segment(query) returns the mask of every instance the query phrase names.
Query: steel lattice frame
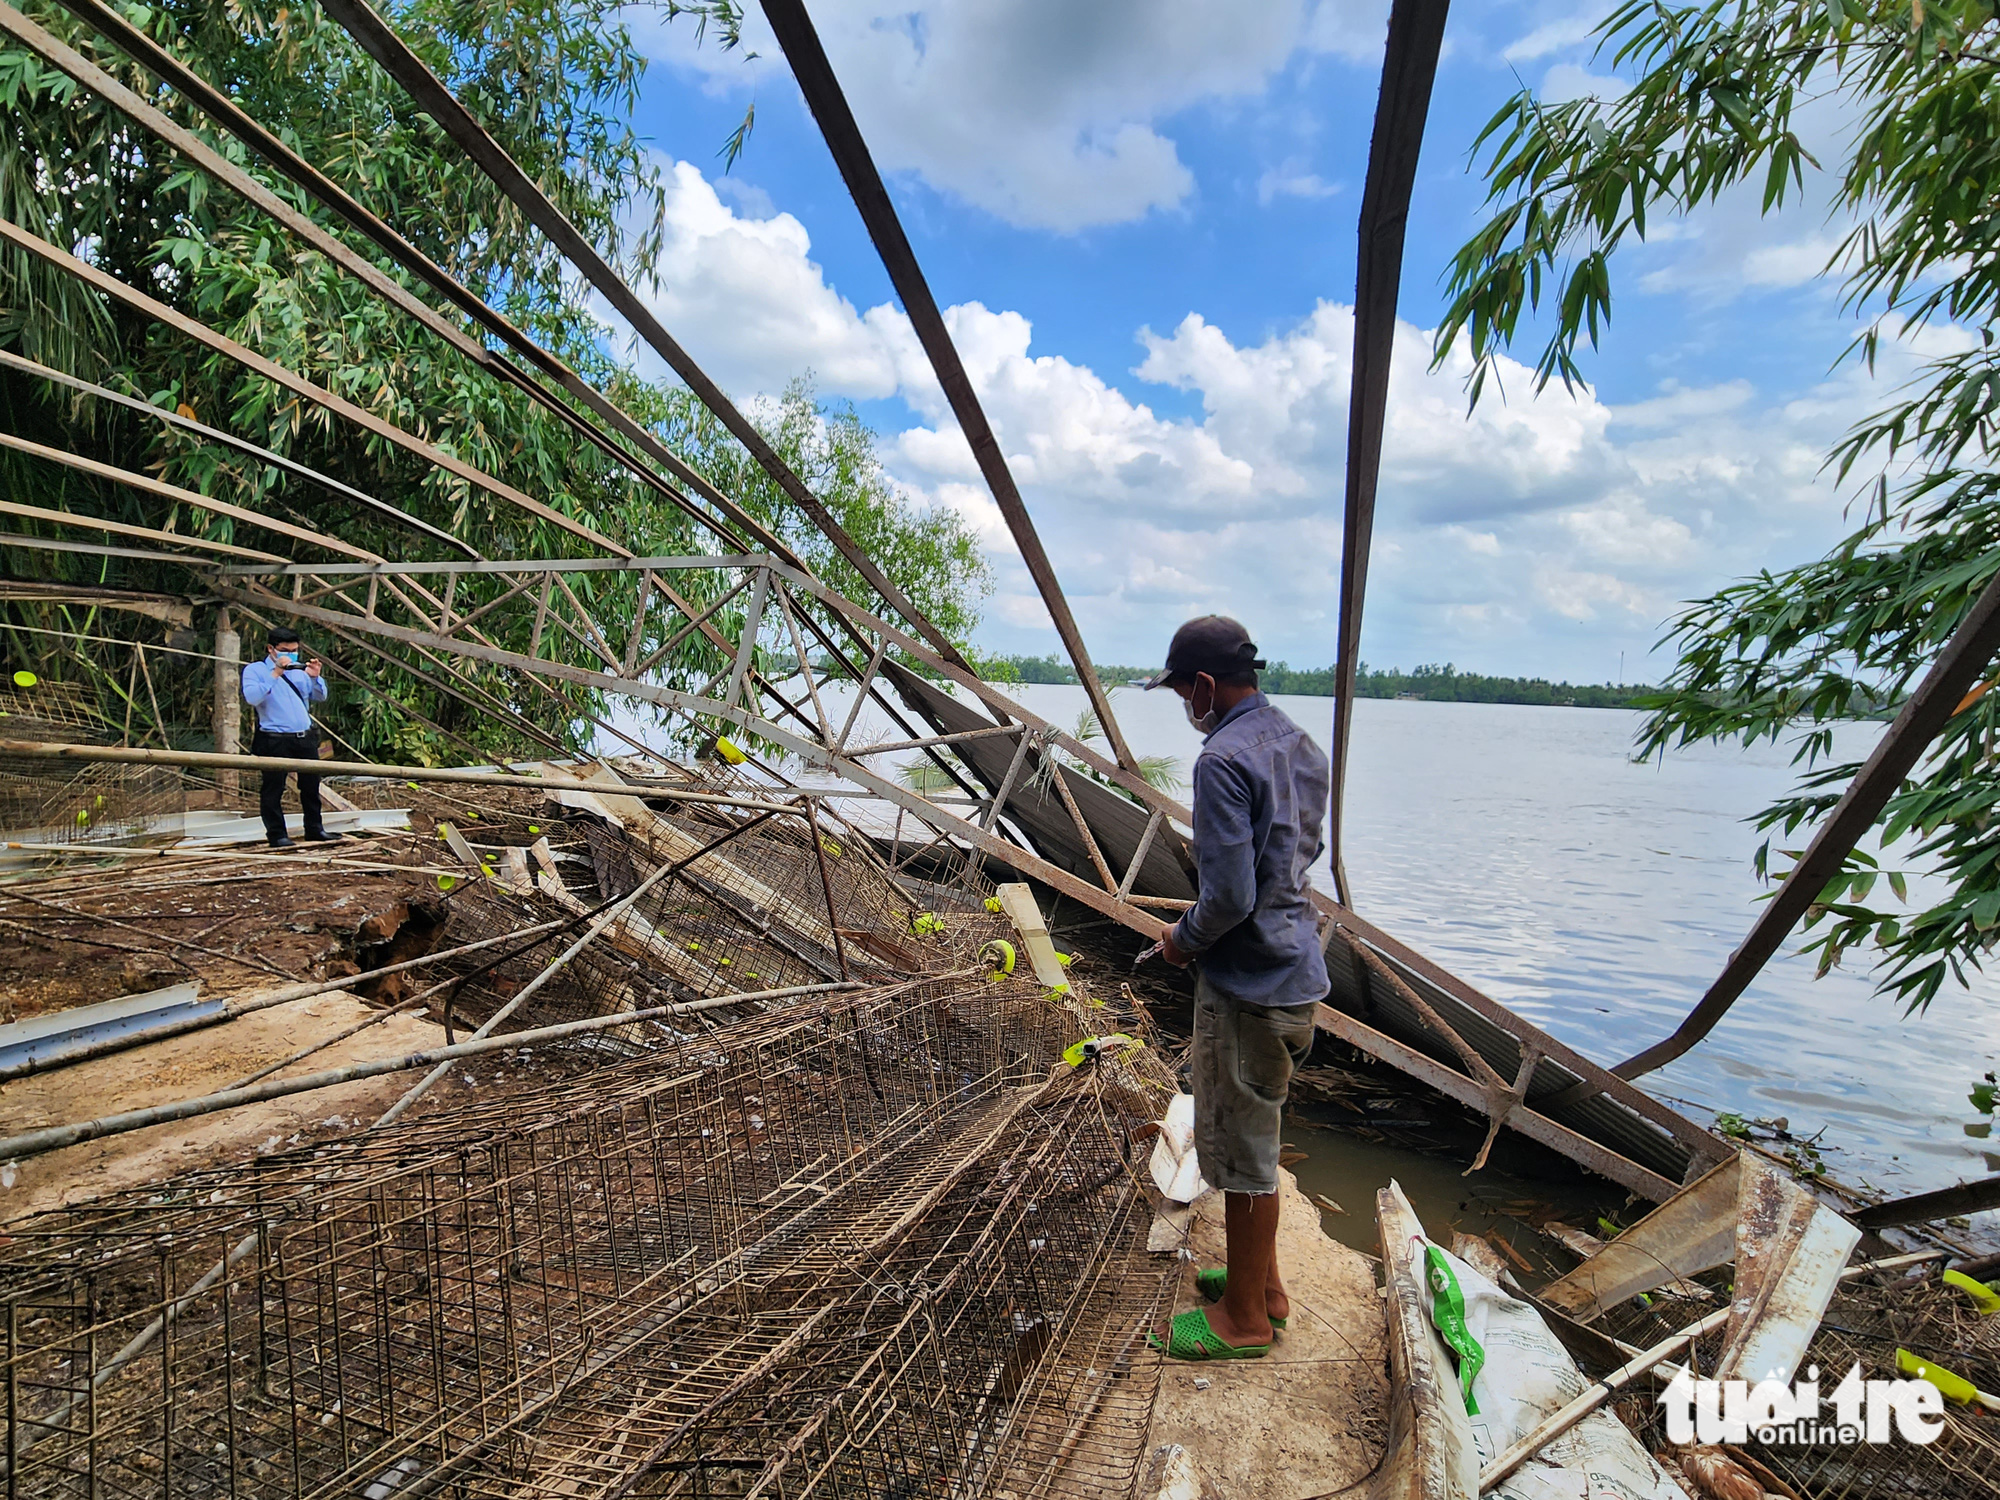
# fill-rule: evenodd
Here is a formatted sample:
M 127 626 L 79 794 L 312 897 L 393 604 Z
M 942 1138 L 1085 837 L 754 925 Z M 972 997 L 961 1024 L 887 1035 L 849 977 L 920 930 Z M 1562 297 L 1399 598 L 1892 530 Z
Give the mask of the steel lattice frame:
M 573 704 L 576 690 L 623 696 L 675 714 L 703 732 L 732 727 L 895 805 L 954 846 L 1000 862 L 1148 936 L 1176 901 L 1145 889 L 1138 877 L 1149 848 L 1185 851 L 1186 808 L 977 679 L 950 643 L 866 556 L 634 296 L 389 28 L 356 0 L 335 0 L 329 8 L 676 368 L 888 605 L 881 615 L 831 590 L 719 489 L 208 83 L 98 0 L 60 0 L 80 21 L 144 67 L 450 308 L 444 313 L 214 147 L 2 0 L 0 30 L 108 102 L 219 185 L 236 192 L 476 366 L 547 411 L 717 538 L 716 556 L 642 559 L 559 508 L 449 454 L 17 227 L 0 221 L 0 239 L 362 431 L 541 521 L 574 555 L 523 560 L 392 563 L 330 536 L 2 433 L 9 445 L 173 504 L 232 516 L 266 545 L 253 547 L 1 501 L 0 509 L 41 529 L 4 543 L 150 558 L 186 568 L 190 593 L 324 628 L 486 714 L 513 712 L 498 684 Z M 1712 1158 L 1720 1149 L 1712 1137 L 1324 897 L 1322 917 L 1431 997 L 1396 1036 L 1349 1015 L 1324 1018 L 1345 1039 L 1441 1088 L 1651 1197 L 1670 1179 L 1626 1159 L 1635 1139 L 1658 1144 L 1658 1166 Z M 759 650 L 805 667 L 818 656 L 907 731 L 901 746 L 931 755 L 978 805 L 973 817 L 871 770 L 847 722 L 831 722 L 810 673 L 791 696 L 760 671 Z M 881 682 L 890 661 L 919 666 L 989 712 L 990 729 L 922 732 Z M 1148 811 L 1143 842 L 1121 870 L 1106 858 L 1083 805 L 1090 776 L 1118 788 Z M 1084 858 L 1065 870 L 1005 816 L 1031 779 L 1055 802 Z M 1012 740 L 1007 776 L 982 787 L 946 751 L 976 735 Z M 576 594 L 574 579 L 625 590 L 634 626 L 616 641 Z M 671 654 L 708 653 L 718 671 L 694 692 L 647 677 Z M 1486 1058 L 1463 1071 L 1422 1054 L 1442 1040 Z M 1558 1095 L 1570 1104 L 1559 1123 L 1534 1105 Z M 1480 1081 L 1490 1071 L 1520 1077 L 1512 1090 Z

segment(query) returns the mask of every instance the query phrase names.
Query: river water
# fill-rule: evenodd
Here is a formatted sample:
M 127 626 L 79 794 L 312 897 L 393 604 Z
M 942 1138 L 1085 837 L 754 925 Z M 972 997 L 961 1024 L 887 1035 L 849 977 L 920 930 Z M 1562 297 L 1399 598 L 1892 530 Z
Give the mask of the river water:
M 1638 765 L 1630 759 L 1640 715 L 1631 711 L 1360 700 L 1355 713 L 1347 862 L 1359 912 L 1587 1055 L 1610 1065 L 1673 1031 L 1750 926 L 1762 891 L 1750 861 L 1762 837 L 1746 820 L 1790 783 L 1790 748 L 1698 746 Z M 1795 1136 L 1823 1130 L 1829 1168 L 1845 1181 L 1913 1192 L 2000 1170 L 2000 1150 L 1966 1096 L 1972 1083 L 2000 1062 L 2000 989 L 1945 990 L 1926 1014 L 1905 1019 L 1896 1003 L 1876 997 L 1865 964 L 1817 979 L 1795 944 L 1768 967 L 1705 1043 L 1643 1083 L 1703 1119 L 1719 1110 L 1787 1121 Z M 1113 709 L 1136 753 L 1178 756 L 1184 776 L 1200 744 L 1173 695 L 1119 691 Z M 1029 686 L 1010 690 L 1042 717 L 1072 726 L 1086 701 L 1078 687 Z M 1324 746 L 1329 738 L 1330 698 L 1277 699 Z M 1862 759 L 1882 726 L 1860 723 L 1838 731 L 1837 753 Z
M 1356 703 L 1347 862 L 1360 913 L 1590 1057 L 1609 1065 L 1672 1032 L 1751 925 L 1762 886 L 1750 864 L 1761 836 L 1747 820 L 1791 783 L 1789 745 L 1695 746 L 1637 765 L 1630 759 L 1641 716 L 1633 711 L 1365 700 Z M 1784 1118 L 1796 1137 L 1819 1133 L 1830 1171 L 1847 1183 L 1910 1193 L 2000 1171 L 2000 1146 L 1967 1098 L 1971 1084 L 2000 1064 L 2000 987 L 1976 975 L 1973 991 L 1945 990 L 1926 1014 L 1905 1018 L 1894 1001 L 1877 998 L 1865 962 L 1818 980 L 1795 942 L 1768 966 L 1706 1042 L 1641 1084 L 1702 1120 L 1724 1110 L 1752 1119 Z M 1201 742 L 1171 693 L 1115 692 L 1114 711 L 1136 753 L 1176 756 L 1185 777 Z M 1080 687 L 1023 684 L 1007 691 L 1046 720 L 1073 727 L 1086 703 Z M 1279 704 L 1326 745 L 1332 700 L 1281 696 Z M 887 743 L 907 735 L 870 706 L 855 728 L 852 744 Z M 1836 731 L 1836 754 L 1861 760 L 1883 726 L 1857 723 Z M 840 684 L 822 690 L 836 724 L 852 700 Z M 882 771 L 916 753 L 892 753 L 873 763 Z

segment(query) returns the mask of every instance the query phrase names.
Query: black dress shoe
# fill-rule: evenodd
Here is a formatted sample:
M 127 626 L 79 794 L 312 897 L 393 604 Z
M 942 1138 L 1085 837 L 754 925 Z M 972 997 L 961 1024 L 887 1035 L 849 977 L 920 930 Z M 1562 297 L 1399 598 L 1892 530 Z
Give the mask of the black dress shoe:
M 322 831 L 310 832 L 303 835 L 303 840 L 307 842 L 337 842 L 344 841 L 344 836 L 339 833 Z
M 284 849 L 296 847 L 295 841 L 286 836 L 269 840 L 269 847 L 276 849 Z

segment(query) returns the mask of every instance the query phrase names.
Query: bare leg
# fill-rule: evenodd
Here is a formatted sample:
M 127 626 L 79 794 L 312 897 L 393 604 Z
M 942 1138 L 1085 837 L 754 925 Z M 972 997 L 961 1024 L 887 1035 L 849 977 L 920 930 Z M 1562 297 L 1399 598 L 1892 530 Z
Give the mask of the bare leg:
M 1228 1276 L 1223 1298 L 1209 1311 L 1209 1324 L 1219 1338 L 1236 1347 L 1269 1343 L 1273 1336 L 1267 1295 L 1275 1274 L 1275 1246 L 1281 1202 L 1277 1194 L 1255 1195 L 1231 1192 L 1225 1194 L 1225 1223 Z

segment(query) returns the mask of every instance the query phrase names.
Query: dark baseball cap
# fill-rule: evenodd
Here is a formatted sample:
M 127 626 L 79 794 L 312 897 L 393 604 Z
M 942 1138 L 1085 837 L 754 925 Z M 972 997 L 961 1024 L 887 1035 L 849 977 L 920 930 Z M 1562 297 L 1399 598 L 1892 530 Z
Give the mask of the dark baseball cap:
M 1266 668 L 1267 663 L 1257 657 L 1257 649 L 1242 624 L 1228 617 L 1211 615 L 1191 619 L 1176 630 L 1169 647 L 1165 667 L 1141 685 L 1148 690 L 1206 673 L 1219 680 Z

